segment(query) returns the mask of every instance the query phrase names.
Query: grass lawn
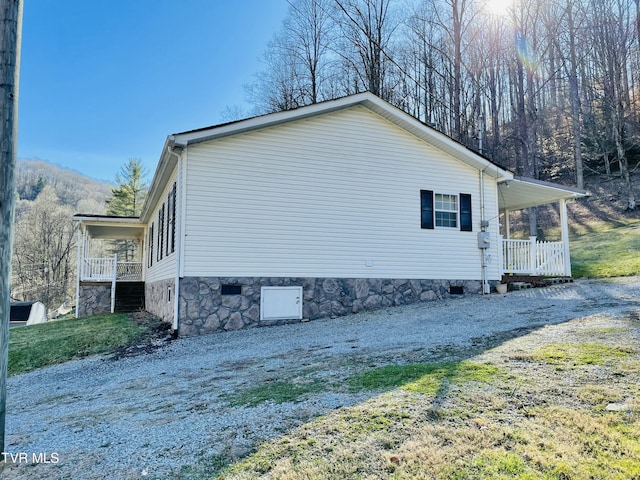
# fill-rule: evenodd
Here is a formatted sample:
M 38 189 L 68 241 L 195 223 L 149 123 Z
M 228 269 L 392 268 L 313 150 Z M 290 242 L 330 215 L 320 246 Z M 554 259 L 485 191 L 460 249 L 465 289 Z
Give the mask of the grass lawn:
M 91 355 L 110 352 L 135 341 L 147 332 L 147 328 L 132 321 L 129 314 L 110 314 L 78 319 L 71 319 L 56 321 L 25 327 L 11 328 L 9 338 L 9 353 L 8 370 L 10 375 L 28 372 L 35 369 Z
M 637 345 L 637 317 L 630 315 L 612 328 L 601 328 L 597 317 L 592 326 L 584 327 L 585 318 L 574 320 L 575 326 L 555 326 L 544 336 L 533 334 L 520 337 L 471 359 L 457 362 L 393 365 L 369 369 L 323 388 L 371 392 L 370 398 L 355 405 L 329 412 L 260 445 L 254 453 L 227 467 L 220 466 L 235 461 L 216 458 L 219 480 L 268 478 L 273 479 L 434 479 L 451 480 L 536 479 L 559 480 L 596 479 L 640 479 L 640 351 Z M 276 391 L 270 401 L 280 402 Z
M 582 226 L 575 227 L 570 239 L 570 243 L 573 277 L 578 278 L 596 278 L 635 275 L 640 274 L 640 220 L 622 222 L 590 224 L 586 227 Z

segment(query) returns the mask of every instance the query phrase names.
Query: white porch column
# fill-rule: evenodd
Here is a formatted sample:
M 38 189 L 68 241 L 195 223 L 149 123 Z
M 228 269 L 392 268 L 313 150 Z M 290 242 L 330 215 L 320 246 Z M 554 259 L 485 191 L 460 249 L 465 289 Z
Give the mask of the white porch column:
M 112 282 L 111 289 L 111 313 L 115 312 L 116 291 L 117 269 L 117 253 L 114 257 L 113 262 Z
M 537 261 L 537 236 L 529 236 L 530 246 L 530 275 L 537 275 L 537 266 L 538 268 Z
M 505 234 L 507 239 L 510 239 L 510 210 L 506 210 L 504 211 L 505 221 Z
M 568 220 L 566 203 L 566 199 L 560 199 L 559 203 L 560 211 L 561 235 L 561 240 L 563 245 L 564 261 L 564 272 L 565 276 L 572 276 L 571 268 L 570 253 L 569 239 Z
M 499 238 L 499 244 L 498 249 L 499 247 L 498 260 L 498 267 L 500 276 L 504 275 L 505 271 L 504 270 L 504 260 L 505 254 L 504 237 L 503 235 L 499 235 L 498 240 Z

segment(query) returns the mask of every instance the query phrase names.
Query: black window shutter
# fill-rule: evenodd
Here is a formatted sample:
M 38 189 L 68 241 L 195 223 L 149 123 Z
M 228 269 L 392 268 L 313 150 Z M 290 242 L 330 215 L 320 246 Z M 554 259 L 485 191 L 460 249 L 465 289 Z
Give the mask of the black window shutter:
M 153 253 L 154 241 L 154 224 L 152 223 L 149 229 L 149 243 L 148 262 L 148 266 L 151 267 L 153 266 L 153 257 L 154 251 Z
M 421 190 L 421 229 L 434 229 L 434 198 L 433 191 L 427 190 Z
M 461 192 L 460 196 L 460 231 L 472 231 L 472 217 L 471 194 L 462 194 Z
M 171 227 L 171 253 L 175 252 L 176 220 L 176 183 L 174 182 L 171 193 L 172 201 L 172 205 L 173 211 Z

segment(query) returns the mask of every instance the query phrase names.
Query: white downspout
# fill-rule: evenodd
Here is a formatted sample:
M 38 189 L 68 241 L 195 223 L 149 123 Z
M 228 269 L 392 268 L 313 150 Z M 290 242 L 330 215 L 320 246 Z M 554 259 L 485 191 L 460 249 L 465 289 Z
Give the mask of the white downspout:
M 481 228 L 482 232 L 486 231 L 487 225 L 485 221 L 484 184 L 484 169 L 479 171 L 480 201 L 480 206 Z M 482 291 L 483 295 L 491 292 L 487 281 L 487 271 L 486 248 L 481 248 L 481 275 Z M 479 144 L 479 150 L 480 154 L 483 154 L 483 139 L 484 119 L 482 114 L 478 117 L 479 128 L 478 132 Z
M 560 210 L 561 232 L 561 238 L 563 246 L 564 256 L 564 272 L 565 276 L 570 277 L 572 276 L 570 256 L 569 238 L 568 221 L 566 199 L 560 199 Z
M 484 169 L 479 172 L 480 201 L 480 218 L 481 230 L 482 232 L 486 231 L 485 210 L 485 205 L 484 178 Z M 483 295 L 490 293 L 490 291 L 487 280 L 487 269 L 486 252 L 486 248 L 481 248 L 481 275 L 482 291 Z
M 176 335 L 179 331 L 179 300 L 182 251 L 182 224 L 184 216 L 183 213 L 183 188 L 182 184 L 183 178 L 183 149 L 178 152 L 174 150 L 175 145 L 169 145 L 168 148 L 169 153 L 177 157 L 176 203 L 174 206 L 174 214 L 176 242 L 174 288 L 173 297 L 174 301 L 173 310 L 173 318 L 172 329 Z

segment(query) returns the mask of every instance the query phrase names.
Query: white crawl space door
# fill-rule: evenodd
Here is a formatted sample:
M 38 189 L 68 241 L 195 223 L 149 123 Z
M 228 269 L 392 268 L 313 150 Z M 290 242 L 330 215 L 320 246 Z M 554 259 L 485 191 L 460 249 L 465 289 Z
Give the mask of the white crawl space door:
M 261 320 L 281 320 L 302 319 L 302 296 L 303 290 L 301 286 L 288 286 L 284 287 L 261 287 L 261 305 L 260 316 Z

